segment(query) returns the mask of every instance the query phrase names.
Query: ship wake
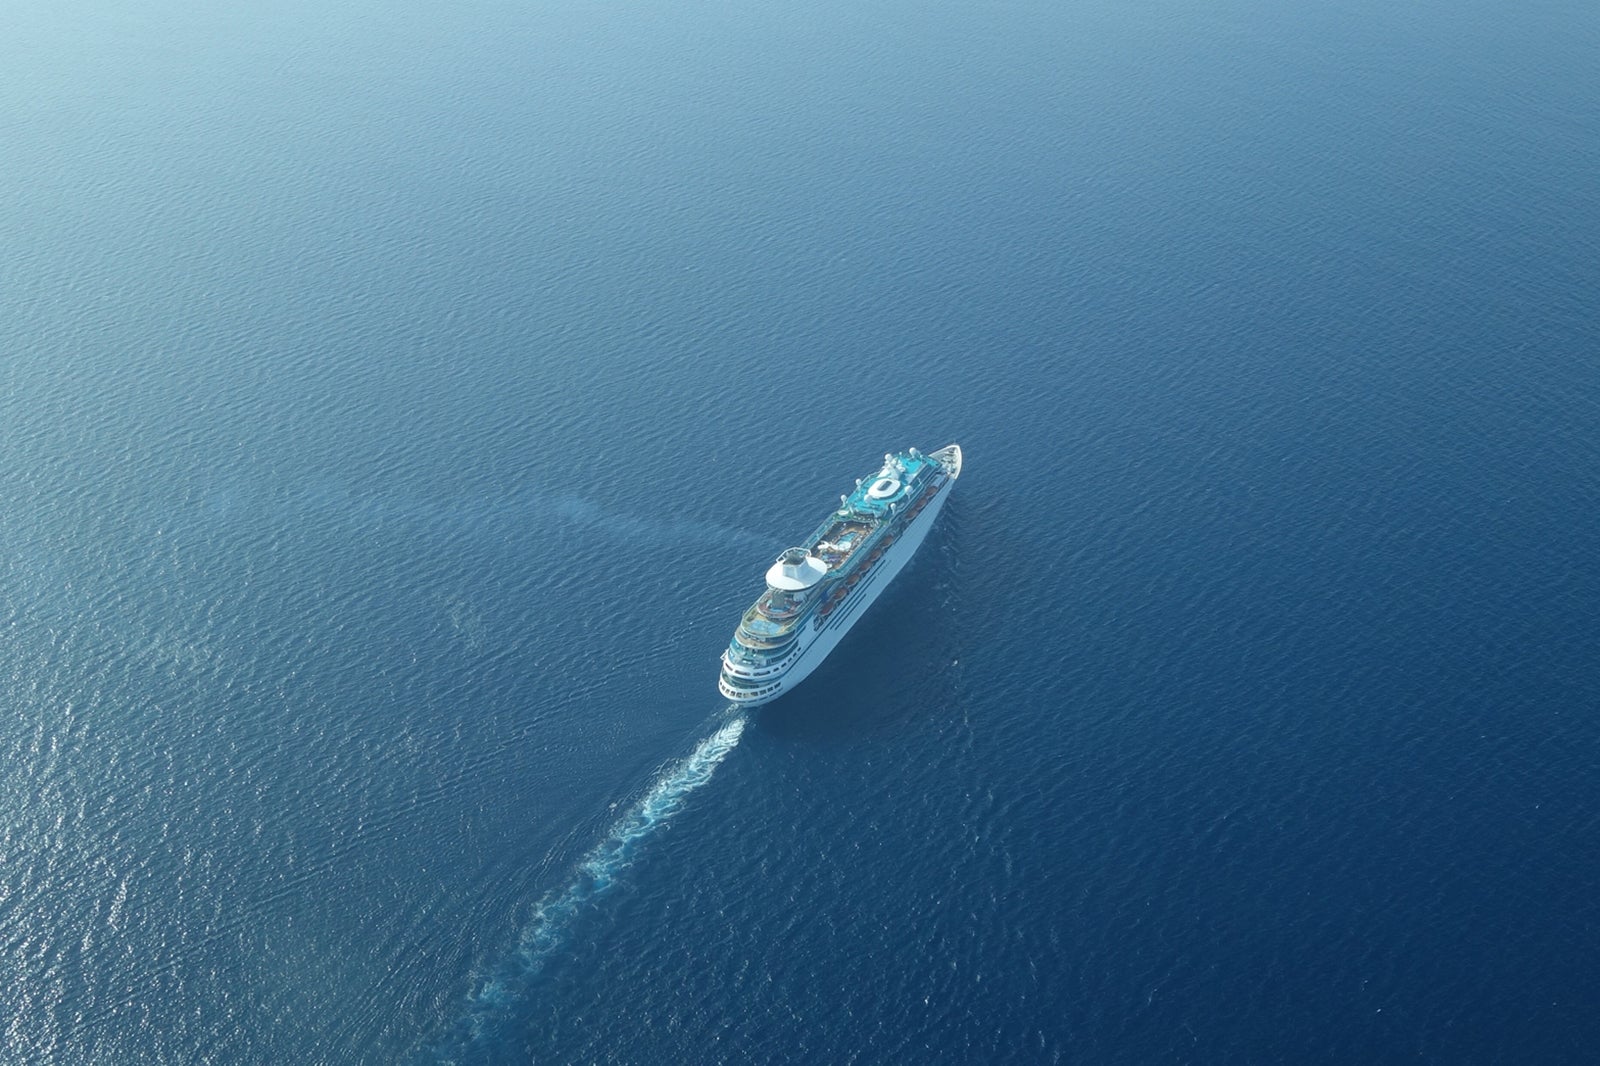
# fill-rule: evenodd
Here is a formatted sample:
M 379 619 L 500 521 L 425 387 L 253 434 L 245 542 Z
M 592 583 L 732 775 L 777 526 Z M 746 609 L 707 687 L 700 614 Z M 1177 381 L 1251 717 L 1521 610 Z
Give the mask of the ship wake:
M 617 877 L 631 865 L 641 845 L 680 811 L 690 796 L 709 781 L 719 765 L 738 744 L 747 720 L 741 715 L 725 722 L 715 733 L 703 740 L 688 756 L 666 768 L 646 792 L 581 861 L 569 882 L 540 901 L 519 937 L 515 951 L 475 988 L 469 999 L 468 1010 L 436 1057 L 443 1064 L 472 1058 L 486 1050 L 562 944 L 583 907 L 605 895 L 617 882 Z

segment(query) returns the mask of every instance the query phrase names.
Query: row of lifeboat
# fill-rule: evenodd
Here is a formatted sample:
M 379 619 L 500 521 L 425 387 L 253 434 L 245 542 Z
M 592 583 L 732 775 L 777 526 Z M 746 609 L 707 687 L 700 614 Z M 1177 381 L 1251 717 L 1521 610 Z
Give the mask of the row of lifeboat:
M 845 583 L 831 592 L 819 610 L 819 615 L 824 618 L 845 598 L 856 584 L 875 564 L 882 555 L 893 543 L 894 537 L 891 533 L 888 538 L 873 550 Z M 901 517 L 904 524 L 910 524 L 938 493 L 939 486 L 935 485 L 923 493 L 914 505 Z

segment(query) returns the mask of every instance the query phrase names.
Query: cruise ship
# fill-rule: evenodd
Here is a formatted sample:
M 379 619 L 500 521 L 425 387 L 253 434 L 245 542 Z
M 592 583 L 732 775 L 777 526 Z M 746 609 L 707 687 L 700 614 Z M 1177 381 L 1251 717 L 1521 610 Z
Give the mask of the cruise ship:
M 794 688 L 820 664 L 923 543 L 962 468 L 960 446 L 952 444 L 926 455 L 914 449 L 885 455 L 883 466 L 875 473 L 857 481 L 854 491 L 840 497 L 840 505 L 802 545 L 785 550 L 766 572 L 767 589 L 744 614 L 723 657 L 718 689 L 725 698 L 747 707 L 768 703 Z

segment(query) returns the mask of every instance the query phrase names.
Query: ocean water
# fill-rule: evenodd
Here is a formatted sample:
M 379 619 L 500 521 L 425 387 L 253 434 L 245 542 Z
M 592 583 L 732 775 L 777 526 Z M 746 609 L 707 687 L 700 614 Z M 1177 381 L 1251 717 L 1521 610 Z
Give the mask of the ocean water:
M 1577 1 L 1257 4 L 1254 0 L 765 4 L 471 0 L 459 4 L 14 0 L 0 19 L 0 1057 L 3 1063 L 1582 1063 L 1600 1047 L 1600 80 L 1600 7 Z M 715 662 L 764 568 L 889 448 L 962 443 L 968 470 L 918 559 L 800 691 L 745 717 L 718 700 Z

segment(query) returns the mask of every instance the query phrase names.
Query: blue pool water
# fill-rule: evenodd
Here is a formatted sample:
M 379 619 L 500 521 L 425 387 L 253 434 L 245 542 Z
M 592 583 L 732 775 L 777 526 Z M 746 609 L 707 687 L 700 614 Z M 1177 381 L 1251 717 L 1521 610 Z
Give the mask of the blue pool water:
M 1600 7 L 1575 1 L 1375 3 L 698 3 L 223 4 L 20 1 L 0 41 L 0 590 L 0 1061 L 22 1063 L 1587 1062 L 1600 1042 L 1600 725 L 1600 433 Z M 744 719 L 716 697 L 716 659 L 769 564 L 889 449 L 962 444 L 967 470 L 921 555 L 802 689 Z

